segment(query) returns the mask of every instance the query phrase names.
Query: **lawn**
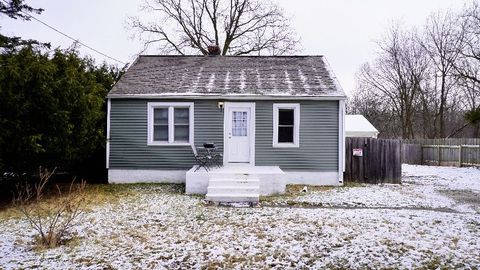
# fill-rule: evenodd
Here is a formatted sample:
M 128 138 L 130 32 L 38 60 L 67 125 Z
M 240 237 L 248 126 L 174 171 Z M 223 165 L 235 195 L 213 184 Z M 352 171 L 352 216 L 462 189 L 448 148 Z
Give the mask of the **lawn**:
M 349 185 L 337 188 L 310 188 L 304 193 L 302 187 L 292 186 L 285 196 L 263 198 L 260 206 L 247 208 L 213 206 L 205 203 L 202 196 L 188 196 L 183 194 L 183 185 L 99 185 L 89 187 L 87 210 L 66 244 L 55 249 L 39 249 L 34 244 L 34 234 L 27 222 L 12 209 L 0 211 L 0 269 L 36 268 L 45 269 L 122 269 L 257 268 L 401 268 L 480 268 L 480 170 L 472 168 L 454 168 L 413 166 L 403 165 L 403 185 Z

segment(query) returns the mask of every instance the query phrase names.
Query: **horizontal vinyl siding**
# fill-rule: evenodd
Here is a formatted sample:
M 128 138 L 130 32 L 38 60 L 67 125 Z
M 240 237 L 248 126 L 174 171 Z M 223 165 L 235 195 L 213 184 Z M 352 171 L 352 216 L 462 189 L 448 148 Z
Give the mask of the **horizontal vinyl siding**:
M 166 169 L 170 170 L 181 169 L 190 169 L 194 164 L 193 153 L 190 146 L 159 146 L 147 145 L 147 102 L 158 102 L 163 100 L 122 100 L 112 99 L 111 104 L 110 143 L 110 168 L 139 169 Z M 217 108 L 217 101 L 199 101 L 194 103 L 194 135 L 195 143 L 198 147 L 207 141 L 214 141 L 223 152 L 223 111 Z M 168 102 L 177 102 L 169 100 Z
M 273 103 L 280 103 L 282 102 L 264 101 L 257 101 L 256 106 L 256 165 L 260 166 L 275 165 L 280 166 L 283 170 L 300 171 L 338 171 L 338 101 L 310 101 L 288 102 L 290 103 L 300 103 L 300 148 L 273 148 L 272 144 L 273 136 Z
M 300 148 L 272 148 L 273 124 L 273 103 L 282 103 L 270 101 L 256 101 L 256 127 L 255 164 L 259 166 L 276 165 L 285 170 L 306 171 L 337 171 L 338 167 L 338 101 L 299 101 L 290 103 L 300 103 Z M 110 168 L 139 169 L 166 169 L 170 170 L 191 168 L 194 164 L 193 154 L 190 146 L 147 146 L 147 102 L 162 102 L 166 100 L 111 99 L 110 149 Z M 217 107 L 218 100 L 200 100 L 194 101 L 194 138 L 196 146 L 200 146 L 205 142 L 215 142 L 220 151 L 223 152 L 223 122 L 224 112 Z M 172 99 L 167 102 L 177 102 Z M 178 100 L 178 102 L 185 102 L 185 100 Z
M 218 101 L 194 101 L 195 119 L 195 136 L 194 140 L 197 147 L 203 146 L 203 143 L 208 142 L 213 142 L 217 147 L 219 152 L 223 154 L 223 146 L 224 114 L 223 110 L 218 108 Z

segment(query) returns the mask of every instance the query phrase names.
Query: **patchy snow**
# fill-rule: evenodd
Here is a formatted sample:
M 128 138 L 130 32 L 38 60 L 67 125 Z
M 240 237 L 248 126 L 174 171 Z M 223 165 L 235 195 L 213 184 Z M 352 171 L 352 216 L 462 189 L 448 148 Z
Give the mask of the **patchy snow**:
M 404 164 L 402 167 L 403 175 L 409 179 L 413 178 L 413 182 L 426 185 L 434 185 L 440 189 L 466 189 L 480 192 L 480 169 L 475 167 L 465 167 L 461 168 L 453 167 L 426 166 L 412 165 L 408 165 Z
M 207 83 L 206 88 L 208 92 L 211 92 L 214 87 L 215 79 L 215 73 L 212 73 L 209 78 L 209 82 Z
M 83 217 L 83 223 L 75 227 L 75 239 L 68 244 L 54 249 L 40 251 L 32 249 L 33 233 L 24 219 L 0 218 L 0 269 L 32 268 L 49 269 L 176 269 L 222 268 L 233 269 L 258 268 L 290 269 L 307 268 L 345 268 L 354 269 L 377 268 L 480 268 L 480 215 L 471 212 L 443 211 L 434 207 L 453 207 L 456 202 L 436 192 L 438 187 L 456 189 L 473 186 L 472 190 L 478 190 L 478 171 L 458 169 L 457 173 L 446 168 L 404 166 L 404 185 L 346 187 L 320 191 L 310 187 L 304 196 L 298 196 L 299 200 L 316 196 L 331 203 L 321 207 L 299 205 L 261 206 L 246 208 L 207 206 L 201 197 L 184 195 L 174 186 L 166 185 L 130 186 L 131 192 L 116 203 L 100 204 Z M 364 203 L 342 208 L 342 201 Z M 385 206 L 385 209 L 377 209 L 372 206 Z M 389 208 L 401 205 L 402 209 Z
M 310 85 L 308 83 L 308 79 L 303 73 L 301 69 L 299 67 L 298 72 L 298 74 L 302 82 L 304 88 L 308 93 L 310 90 Z
M 480 209 L 480 205 L 469 205 L 463 202 L 459 202 L 450 197 L 446 196 L 443 191 L 467 190 L 471 192 L 480 193 L 480 170 L 475 168 L 436 167 L 408 165 L 404 164 L 402 167 L 402 185 L 391 184 L 369 185 L 362 185 L 350 187 L 331 188 L 326 190 L 314 191 L 299 194 L 290 198 L 282 196 L 277 199 L 266 202 L 267 205 L 285 205 L 295 203 L 300 203 L 318 206 L 351 207 L 402 208 L 419 208 L 436 209 L 441 208 L 448 210 L 463 212 L 475 212 L 476 208 Z
M 276 79 L 276 75 L 277 74 L 274 73 L 270 74 L 270 85 L 273 86 L 273 92 L 275 95 L 278 94 L 279 91 L 278 91 Z
M 225 77 L 224 86 L 224 88 L 225 90 L 230 89 L 230 73 L 228 70 Z
M 240 86 L 239 84 L 240 90 L 244 91 L 245 90 L 246 82 L 245 70 L 242 69 L 240 73 Z
M 300 196 L 294 199 L 294 201 L 316 204 L 320 204 L 326 206 L 345 206 L 368 207 L 380 207 L 403 208 L 407 207 L 440 208 L 447 208 L 452 206 L 455 202 L 451 199 L 432 193 L 433 189 L 426 187 L 417 187 L 413 188 L 409 185 L 395 185 L 385 184 L 383 185 L 370 185 L 355 187 L 335 188 L 327 191 L 317 192 L 312 192 L 304 196 Z
M 326 88 L 325 84 L 322 78 L 317 71 L 317 69 L 313 66 L 312 65 L 312 69 L 315 74 L 314 77 L 320 87 L 320 89 L 322 89 Z
M 293 91 L 293 87 L 292 89 L 293 83 L 290 78 L 290 76 L 287 70 L 285 70 L 284 73 L 285 75 L 284 82 L 287 86 L 289 91 L 287 92 L 292 93 Z
M 261 89 L 262 87 L 262 81 L 260 73 L 258 69 L 258 68 L 255 69 L 256 77 L 256 85 L 258 89 Z
M 202 76 L 203 70 L 205 68 L 201 67 L 200 68 L 195 79 L 192 82 L 192 91 L 190 92 L 195 93 L 196 88 L 197 89 Z

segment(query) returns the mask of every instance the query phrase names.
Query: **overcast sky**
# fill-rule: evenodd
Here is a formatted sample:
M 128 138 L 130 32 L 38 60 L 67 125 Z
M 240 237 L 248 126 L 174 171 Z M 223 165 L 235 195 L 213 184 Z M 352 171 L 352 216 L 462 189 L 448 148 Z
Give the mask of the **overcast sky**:
M 315 0 L 278 0 L 280 5 L 292 19 L 293 26 L 301 38 L 303 51 L 299 54 L 318 55 L 325 55 L 347 93 L 355 88 L 355 74 L 361 64 L 373 58 L 376 49 L 375 40 L 380 38 L 387 28 L 394 21 L 400 20 L 409 26 L 421 27 L 430 13 L 440 10 L 458 10 L 470 0 Z M 125 62 L 132 62 L 142 47 L 138 41 L 130 39 L 131 33 L 125 29 L 125 21 L 127 16 L 140 14 L 138 10 L 141 0 L 39 0 L 26 2 L 36 7 L 46 9 L 38 18 L 100 51 Z M 59 46 L 63 48 L 70 46 L 73 42 L 35 21 L 26 22 L 0 17 L 1 33 L 9 35 L 15 35 L 51 43 L 54 47 Z M 83 55 L 88 54 L 96 58 L 98 62 L 105 61 L 114 64 L 115 62 L 84 48 L 79 48 Z

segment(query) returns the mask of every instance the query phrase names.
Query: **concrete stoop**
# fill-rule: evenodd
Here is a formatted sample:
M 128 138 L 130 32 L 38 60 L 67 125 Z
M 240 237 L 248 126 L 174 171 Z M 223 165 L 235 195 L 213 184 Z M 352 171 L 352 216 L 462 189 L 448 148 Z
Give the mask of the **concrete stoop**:
M 213 176 L 210 178 L 206 196 L 206 200 L 216 203 L 253 203 L 255 204 L 259 202 L 260 192 L 260 180 L 251 175 L 245 174 L 237 175 L 233 174 L 231 175 Z

